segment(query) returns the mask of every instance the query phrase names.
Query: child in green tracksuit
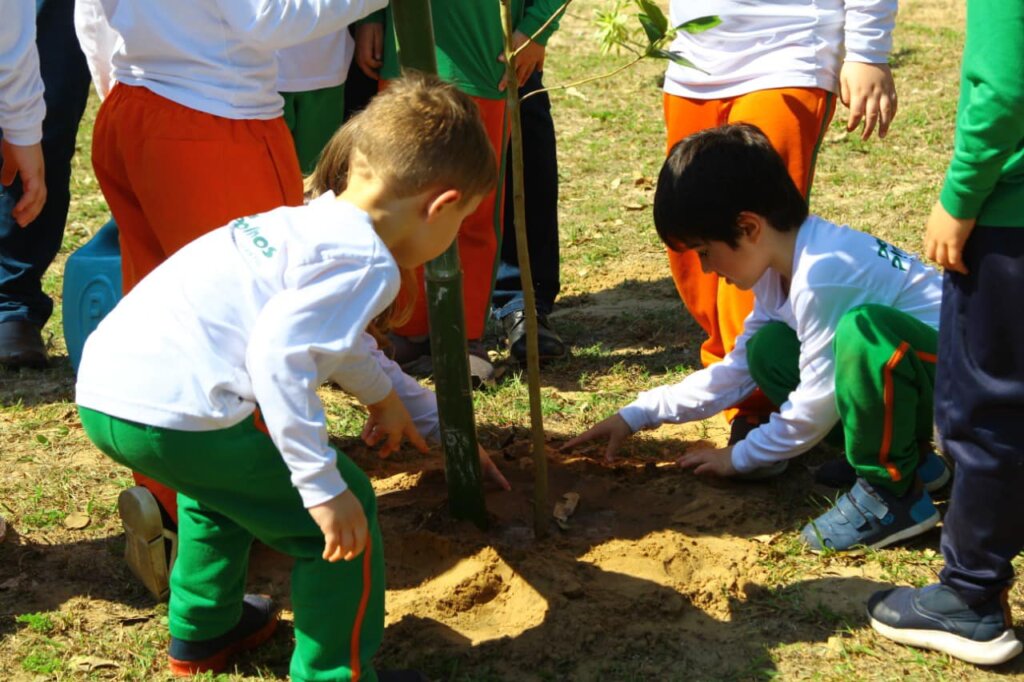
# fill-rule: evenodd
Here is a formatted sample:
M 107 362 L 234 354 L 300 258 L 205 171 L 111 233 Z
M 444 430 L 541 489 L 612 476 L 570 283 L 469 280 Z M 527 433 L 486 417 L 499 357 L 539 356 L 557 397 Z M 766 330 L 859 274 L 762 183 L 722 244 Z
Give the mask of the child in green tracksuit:
M 244 593 L 247 559 L 254 538 L 296 559 L 291 579 L 296 643 L 290 673 L 293 681 L 375 679 L 372 660 L 383 634 L 383 555 L 373 490 L 365 473 L 328 443 L 325 412 L 315 390 L 329 379 L 361 401 L 370 411 L 363 438 L 387 455 L 406 437 L 419 448 L 438 431 L 435 397 L 382 355 L 367 328 L 378 330 L 403 314 L 394 304 L 403 273 L 448 249 L 461 223 L 496 181 L 494 155 L 471 99 L 433 77 L 402 78 L 331 139 L 311 180 L 315 198 L 308 204 L 237 219 L 182 248 L 149 275 L 123 299 L 85 343 L 75 394 L 87 435 L 107 456 L 178 491 L 180 548 L 171 575 L 169 665 L 174 675 L 223 670 L 230 655 L 260 644 L 272 634 L 277 620 L 269 600 Z M 129 549 L 148 535 L 125 519 Z M 495 471 L 482 451 L 484 468 Z
M 498 1 L 484 0 L 434 0 L 431 4 L 438 72 L 441 78 L 473 97 L 480 111 L 497 157 L 502 159 L 508 134 L 505 112 L 505 65 L 500 59 L 505 45 Z M 493 371 L 482 343 L 488 315 L 502 229 L 500 188 L 496 186 L 464 224 L 457 239 L 464 278 L 463 290 L 466 331 L 470 355 L 470 370 L 476 384 L 491 378 Z M 556 28 L 562 0 L 513 0 L 511 9 L 514 29 L 513 42 L 514 47 L 526 45 L 517 57 L 517 76 L 520 87 L 535 70 L 542 69 L 546 42 Z M 387 34 L 381 28 L 384 11 L 363 21 L 356 33 L 356 62 L 371 74 L 378 68 L 382 82 L 398 77 L 400 71 L 390 6 L 387 11 Z M 409 368 L 429 354 L 427 309 L 421 280 L 410 320 L 395 329 L 395 359 Z M 536 33 L 534 42 L 526 43 Z
M 741 289 L 755 291 L 755 305 L 733 350 L 720 362 L 687 376 L 682 382 L 641 393 L 637 400 L 565 445 L 569 448 L 591 439 L 608 439 L 607 456 L 612 457 L 623 440 L 638 429 L 708 418 L 761 388 L 780 410 L 742 441 L 723 449 L 689 451 L 678 462 L 701 473 L 755 476 L 780 470 L 788 459 L 805 452 L 838 428 L 855 478 L 850 491 L 803 529 L 802 537 L 811 549 L 848 549 L 858 544 L 879 547 L 920 534 L 938 523 L 939 515 L 918 476 L 922 463 L 934 462 L 941 471 L 928 479 L 949 477 L 942 462 L 930 451 L 932 399 L 942 281 L 937 272 L 910 255 L 875 237 L 808 215 L 807 205 L 768 139 L 754 126 L 740 124 L 708 129 L 687 137 L 673 148 L 660 173 L 653 212 L 659 235 L 670 249 L 694 249 L 705 272 L 715 272 Z

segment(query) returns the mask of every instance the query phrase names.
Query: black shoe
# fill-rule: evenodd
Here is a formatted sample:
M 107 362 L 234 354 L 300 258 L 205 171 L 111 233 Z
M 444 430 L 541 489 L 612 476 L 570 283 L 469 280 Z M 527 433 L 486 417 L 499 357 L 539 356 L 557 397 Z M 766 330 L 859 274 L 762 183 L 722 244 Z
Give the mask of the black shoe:
M 10 369 L 18 369 L 24 367 L 36 369 L 44 369 L 47 365 L 47 357 L 39 328 L 27 321 L 22 320 L 0 321 L 0 365 Z
M 955 590 L 940 583 L 921 588 L 902 587 L 875 593 L 868 601 L 867 610 L 872 627 L 883 636 L 903 644 L 940 651 L 962 660 L 979 665 L 999 665 L 1021 654 L 1022 647 L 1009 622 L 1007 604 L 997 597 L 984 604 L 969 607 Z
M 510 355 L 517 361 L 521 363 L 527 360 L 526 320 L 525 311 L 518 310 L 511 313 L 501 320 L 504 331 L 508 341 Z M 538 345 L 539 357 L 540 361 L 559 359 L 565 356 L 567 351 L 565 343 L 551 327 L 546 315 L 537 314 L 538 328 Z
M 770 417 L 766 415 L 762 416 L 756 415 L 737 415 L 733 420 L 730 426 L 730 435 L 727 444 L 731 446 L 745 439 L 748 434 L 769 421 Z
M 277 611 L 269 597 L 247 594 L 244 598 L 241 618 L 234 628 L 219 637 L 200 641 L 189 641 L 171 637 L 168 653 L 169 666 L 172 674 L 178 677 L 194 675 L 204 672 L 220 672 L 226 669 L 230 658 L 237 654 L 260 646 L 272 636 L 278 623 Z

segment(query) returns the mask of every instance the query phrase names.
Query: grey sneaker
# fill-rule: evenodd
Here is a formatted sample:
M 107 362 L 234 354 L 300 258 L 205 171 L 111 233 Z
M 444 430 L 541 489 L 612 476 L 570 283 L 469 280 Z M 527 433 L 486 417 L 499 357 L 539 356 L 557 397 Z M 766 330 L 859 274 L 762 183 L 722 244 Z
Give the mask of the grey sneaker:
M 118 509 L 125 531 L 125 559 L 130 569 L 157 600 L 165 600 L 169 595 L 169 575 L 177 550 L 177 534 L 164 528 L 158 503 L 150 491 L 144 487 L 136 486 L 125 490 L 118 496 Z
M 967 605 L 955 590 L 942 584 L 935 584 L 921 588 L 903 587 L 877 592 L 868 600 L 867 611 L 872 627 L 882 636 L 907 645 L 940 651 L 967 662 L 979 665 L 999 665 L 1022 653 L 1022 646 L 1011 627 L 1004 599 L 994 599 L 989 603 L 972 607 Z

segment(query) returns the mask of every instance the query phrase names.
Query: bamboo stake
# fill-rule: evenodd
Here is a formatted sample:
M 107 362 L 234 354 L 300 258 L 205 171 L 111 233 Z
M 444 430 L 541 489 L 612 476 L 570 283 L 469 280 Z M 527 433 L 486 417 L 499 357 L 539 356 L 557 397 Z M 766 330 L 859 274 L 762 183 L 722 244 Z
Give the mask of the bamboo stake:
M 450 512 L 454 518 L 471 521 L 481 529 L 486 528 L 488 521 L 483 493 L 474 415 L 463 306 L 462 273 L 456 242 L 447 251 L 424 266 L 433 370 L 441 429 L 441 442 L 444 453 Z M 437 67 L 430 0 L 392 0 L 392 10 L 399 49 L 399 60 L 403 68 L 436 74 Z

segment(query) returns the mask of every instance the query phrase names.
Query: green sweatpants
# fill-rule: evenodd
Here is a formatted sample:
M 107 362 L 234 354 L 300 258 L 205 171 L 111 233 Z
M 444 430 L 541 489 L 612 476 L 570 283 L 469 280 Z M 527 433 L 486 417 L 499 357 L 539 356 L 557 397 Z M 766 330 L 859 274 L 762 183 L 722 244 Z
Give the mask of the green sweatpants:
M 836 405 L 840 418 L 841 440 L 835 430 L 827 440 L 844 443 L 846 454 L 857 475 L 870 483 L 902 495 L 913 482 L 920 459 L 919 443 L 932 439 L 934 378 L 938 334 L 936 330 L 905 313 L 887 306 L 869 304 L 855 307 L 841 318 L 834 339 Z M 799 343 L 793 330 L 780 321 L 764 325 L 748 342 L 747 353 L 751 375 L 768 398 L 777 405 L 783 404 L 799 383 Z
M 280 93 L 284 100 L 284 120 L 293 137 L 302 173 L 306 175 L 312 173 L 324 147 L 343 122 L 344 114 L 344 84 L 338 86 L 303 92 Z
M 250 547 L 254 538 L 296 559 L 290 580 L 296 644 L 290 671 L 292 681 L 376 680 L 371 662 L 383 635 L 384 576 L 383 551 L 374 492 L 367 476 L 346 456 L 337 452 L 337 467 L 363 506 L 371 532 L 366 550 L 352 561 L 326 562 L 321 557 L 325 540 L 291 483 L 289 471 L 269 436 L 257 428 L 254 416 L 228 429 L 204 432 L 188 432 L 137 424 L 82 407 L 78 408 L 85 431 L 94 444 L 109 457 L 178 491 L 179 548 L 170 581 L 169 624 L 173 637 L 192 641 L 213 638 L 230 630 L 240 619 Z

